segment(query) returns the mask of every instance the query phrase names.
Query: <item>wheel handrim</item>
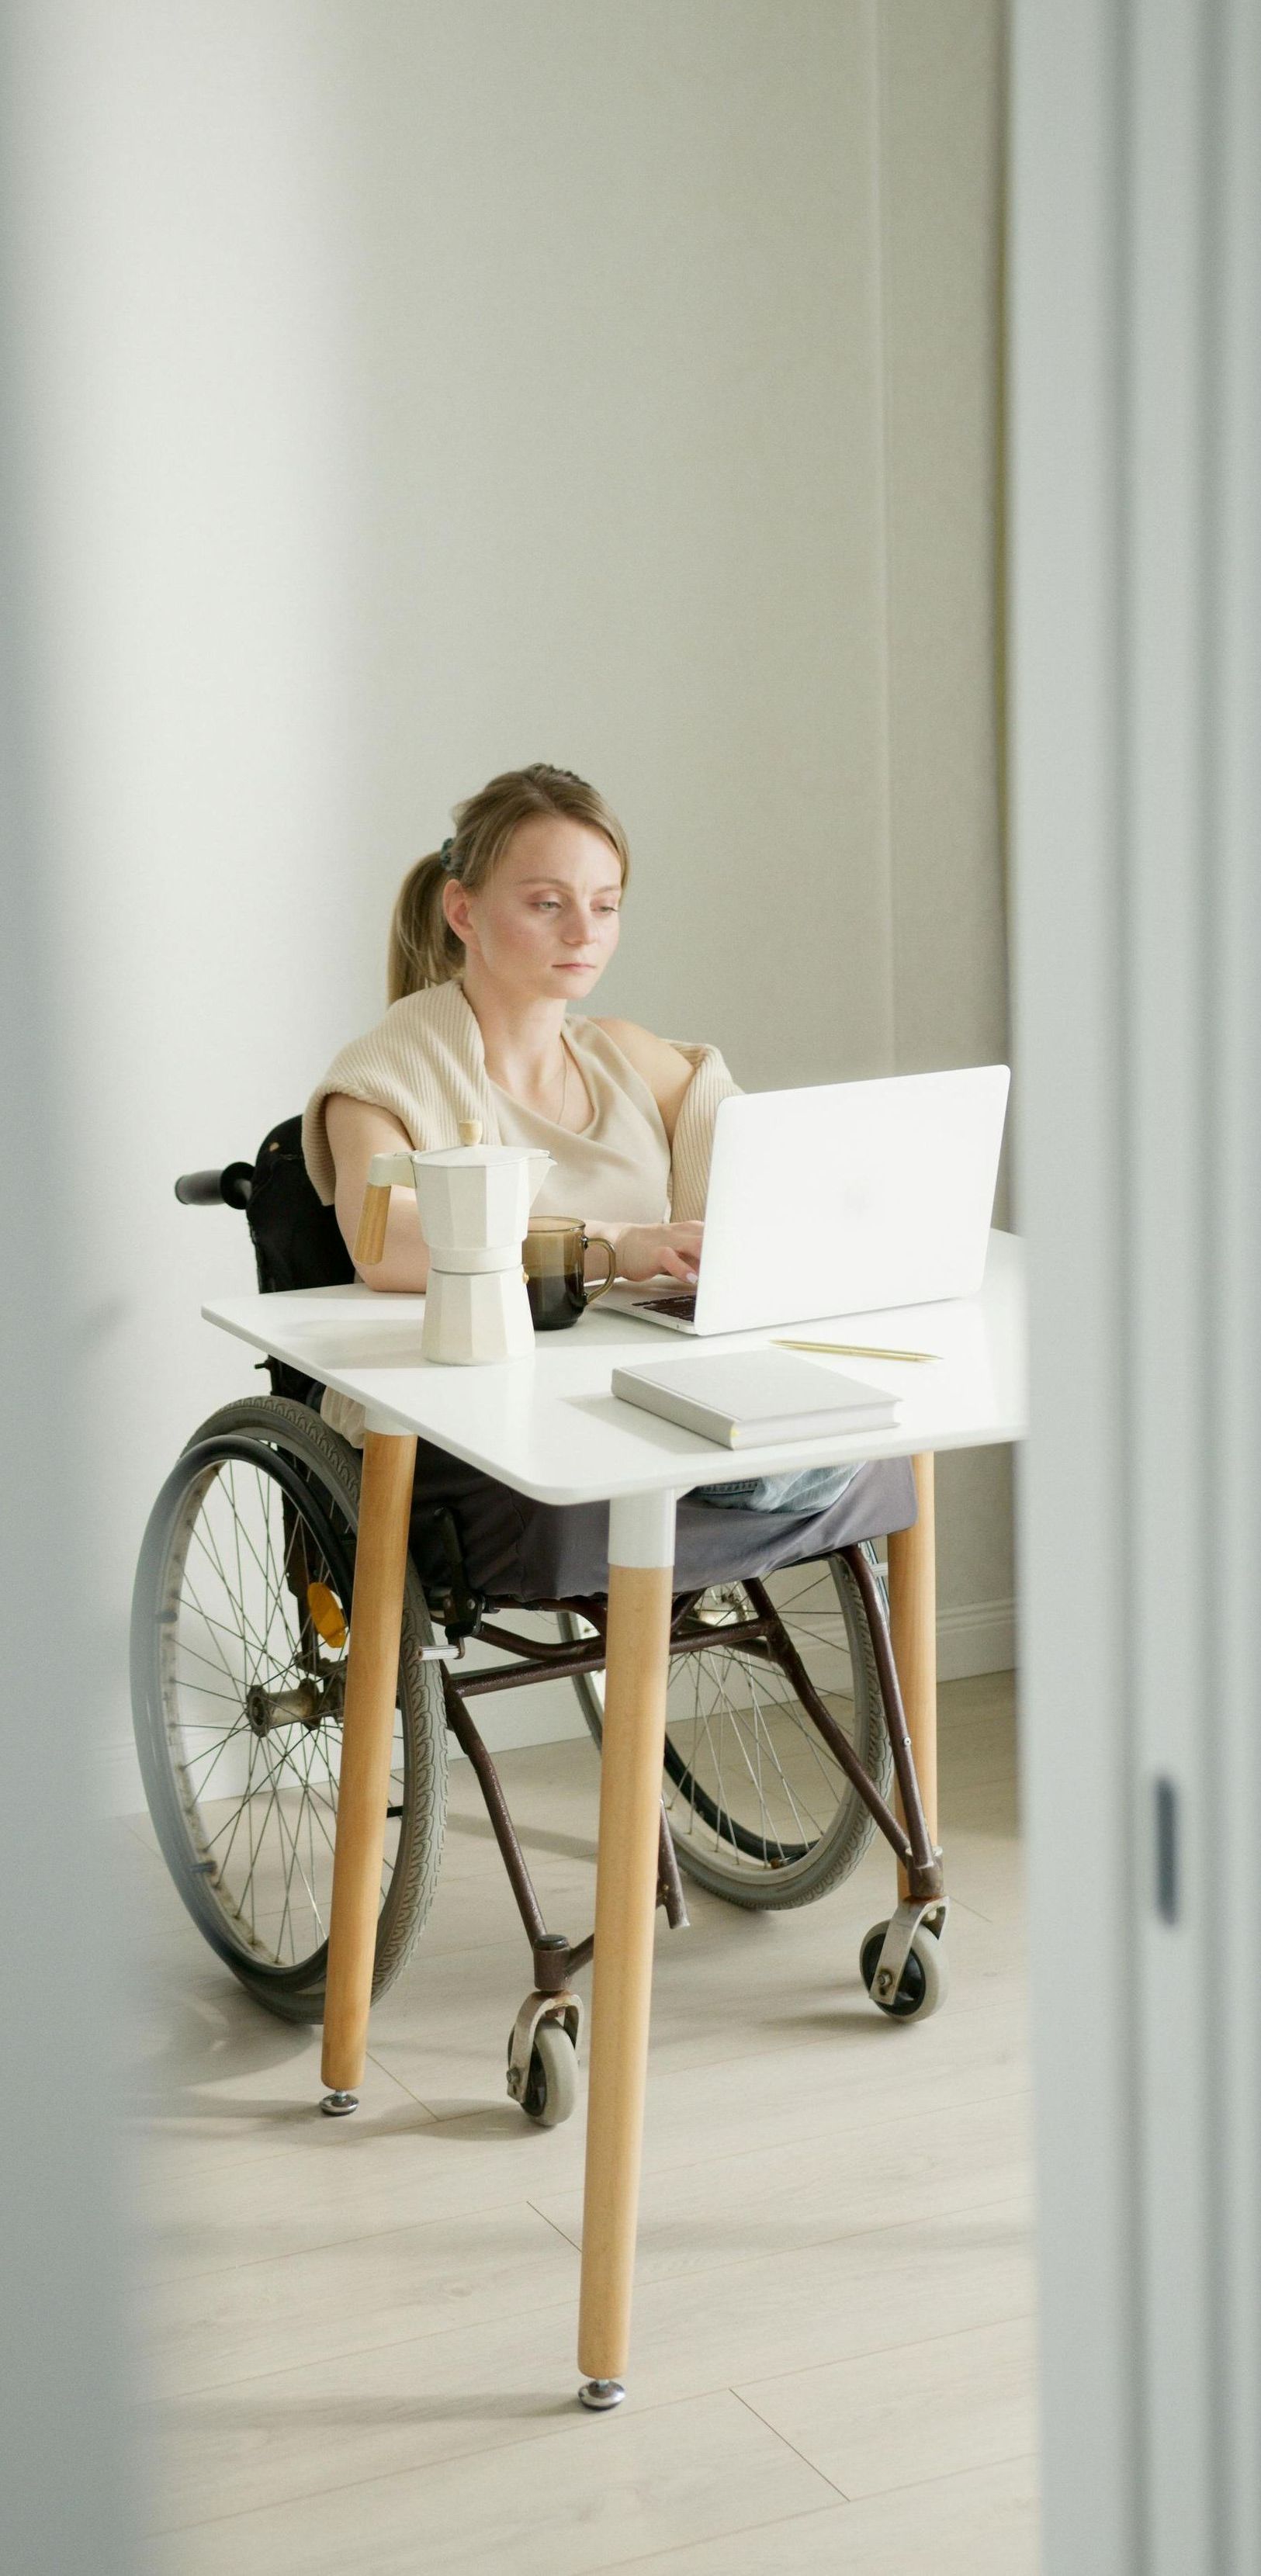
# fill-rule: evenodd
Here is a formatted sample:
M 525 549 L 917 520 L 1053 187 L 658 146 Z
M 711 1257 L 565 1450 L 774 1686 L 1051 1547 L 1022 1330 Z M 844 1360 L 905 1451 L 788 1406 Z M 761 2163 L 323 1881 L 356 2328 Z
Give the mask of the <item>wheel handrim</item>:
M 722 1648 L 722 1627 L 757 1615 L 742 1583 L 712 1587 L 695 1607 L 701 1618 L 714 1625 L 714 1646 L 673 1659 L 667 1695 L 664 1804 L 681 1862 L 756 1886 L 773 1877 L 785 1886 L 810 1872 L 823 1845 L 836 1835 L 840 1813 L 853 1814 L 854 1793 L 839 1762 L 808 1715 L 781 1666 L 747 1647 Z M 856 1638 L 840 1568 L 831 1557 L 764 1577 L 765 1587 L 826 1708 L 851 1744 L 861 1732 L 855 1690 Z M 593 1699 L 602 1703 L 602 1681 L 593 1680 Z
M 167 1552 L 159 1635 L 162 1710 L 171 1776 L 205 1905 L 214 1917 L 216 1938 L 258 1978 L 299 1989 L 321 1975 L 327 1940 L 353 1565 L 353 1535 L 285 1459 L 237 1454 L 214 1460 L 190 1480 L 177 1509 Z M 400 1812 L 405 1800 L 405 1738 L 396 1725 L 389 1807 Z M 390 1822 L 383 1867 L 382 1901 L 388 1891 L 397 1849 L 397 1823 Z

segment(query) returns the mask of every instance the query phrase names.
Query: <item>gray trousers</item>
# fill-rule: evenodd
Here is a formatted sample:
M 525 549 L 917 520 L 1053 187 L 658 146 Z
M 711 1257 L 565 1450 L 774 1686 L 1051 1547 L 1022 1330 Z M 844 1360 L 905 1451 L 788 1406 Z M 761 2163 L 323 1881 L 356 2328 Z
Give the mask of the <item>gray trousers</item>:
M 491 1603 L 520 1605 L 602 1594 L 607 1590 L 609 1506 L 605 1503 L 561 1507 L 540 1504 L 419 1440 L 412 1509 L 411 1549 L 423 1576 L 441 1581 L 446 1564 L 431 1524 L 435 1509 L 449 1509 L 457 1527 L 469 1583 Z M 917 1509 L 912 1465 L 906 1458 L 864 1464 L 850 1477 L 838 1499 L 816 1510 L 731 1510 L 684 1495 L 677 1506 L 675 1580 L 678 1592 L 700 1590 L 713 1583 L 768 1573 L 913 1524 Z

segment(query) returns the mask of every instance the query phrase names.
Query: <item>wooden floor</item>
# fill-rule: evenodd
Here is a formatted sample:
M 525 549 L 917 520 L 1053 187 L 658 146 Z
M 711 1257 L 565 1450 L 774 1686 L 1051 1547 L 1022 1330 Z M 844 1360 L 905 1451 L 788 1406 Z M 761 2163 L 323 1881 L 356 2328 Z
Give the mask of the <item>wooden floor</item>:
M 318 2034 L 287 2030 L 252 2007 L 191 1928 L 143 1822 L 116 1829 L 134 1941 L 136 2319 L 151 2540 L 144 2576 L 385 2576 L 392 2570 L 570 2576 L 621 2568 L 648 2576 L 907 2576 L 1026 2576 L 1036 2565 L 1029 2138 L 1010 1676 L 943 1690 L 943 1824 L 952 1907 L 950 2000 L 926 2025 L 889 2025 L 861 1992 L 859 1936 L 888 1906 L 890 1873 L 877 1847 L 843 1889 L 795 1914 L 752 1916 L 690 1892 L 692 1930 L 670 1936 L 660 1915 L 633 2354 L 627 2403 L 611 2418 L 577 2408 L 575 2353 L 584 2097 L 567 2127 L 536 2132 L 504 2093 L 506 2036 L 529 1979 L 527 1954 L 469 1765 L 457 1765 L 439 1896 L 413 1966 L 377 2011 L 361 2113 L 340 2124 L 319 2117 Z M 565 1742 L 504 1755 L 501 1769 L 550 1924 L 575 1937 L 590 1924 L 598 1764 L 586 1743 Z

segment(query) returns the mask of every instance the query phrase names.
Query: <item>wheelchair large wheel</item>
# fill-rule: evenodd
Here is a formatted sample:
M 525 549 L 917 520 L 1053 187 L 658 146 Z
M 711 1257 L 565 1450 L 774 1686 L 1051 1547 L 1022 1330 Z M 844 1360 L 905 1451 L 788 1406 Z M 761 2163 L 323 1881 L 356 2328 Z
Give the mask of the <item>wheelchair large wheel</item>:
M 787 1671 L 770 1658 L 723 1644 L 723 1630 L 757 1614 L 745 1585 L 733 1581 L 705 1592 L 693 1613 L 713 1629 L 713 1645 L 672 1660 L 667 1696 L 664 1797 L 679 1867 L 692 1882 L 735 1904 L 752 1909 L 784 1909 L 815 1900 L 850 1874 L 870 1839 L 874 1822 L 800 1700 Z M 870 1632 L 857 1582 L 839 1553 L 764 1577 L 765 1586 L 806 1674 L 882 1796 L 891 1794 L 892 1758 Z M 595 1742 L 601 1741 L 604 1675 L 574 1677 L 580 1703 Z M 593 1633 L 584 1621 L 562 1612 L 560 1627 L 568 1640 Z
M 284 1398 L 260 1397 L 231 1403 L 200 1426 L 164 1484 L 146 1529 L 132 1598 L 132 1692 L 136 1739 L 151 1817 L 180 1895 L 205 1938 L 256 1999 L 284 2020 L 313 2022 L 322 2016 L 361 1459 L 312 1409 Z M 406 1579 L 390 1800 L 373 1987 L 376 1996 L 396 1978 L 424 1924 L 436 1883 L 445 1818 L 447 1742 L 439 1665 L 422 1659 L 432 1635 L 423 1593 L 410 1559 Z

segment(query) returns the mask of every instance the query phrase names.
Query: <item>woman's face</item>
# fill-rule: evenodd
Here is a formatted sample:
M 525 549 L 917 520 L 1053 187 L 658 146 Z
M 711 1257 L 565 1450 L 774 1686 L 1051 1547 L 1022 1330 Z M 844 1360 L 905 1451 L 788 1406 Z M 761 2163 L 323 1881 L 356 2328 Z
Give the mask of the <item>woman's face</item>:
M 590 992 L 618 942 L 621 875 L 618 857 L 601 833 L 569 817 L 537 815 L 518 827 L 501 862 L 480 892 L 471 893 L 452 880 L 443 891 L 447 920 L 466 946 L 470 962 L 519 999 L 562 999 Z

